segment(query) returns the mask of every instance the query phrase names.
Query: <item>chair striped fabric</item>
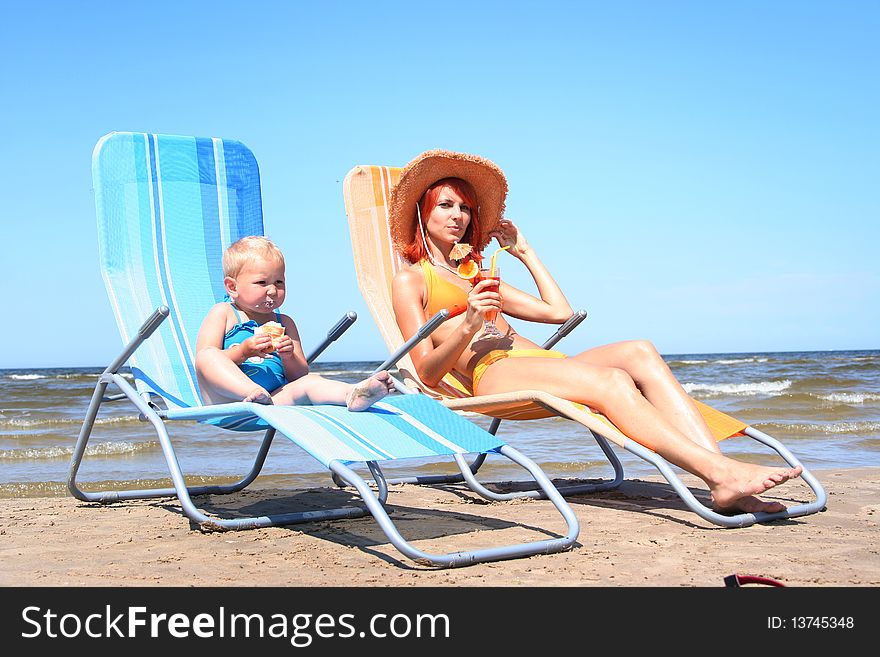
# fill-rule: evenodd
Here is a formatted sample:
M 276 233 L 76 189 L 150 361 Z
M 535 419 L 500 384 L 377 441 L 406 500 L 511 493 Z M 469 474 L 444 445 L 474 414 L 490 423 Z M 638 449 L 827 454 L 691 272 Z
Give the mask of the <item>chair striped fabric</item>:
M 372 514 L 396 548 L 412 559 L 434 565 L 449 566 L 566 550 L 573 544 L 580 529 L 576 517 L 540 468 L 513 448 L 430 398 L 417 395 L 388 396 L 365 412 L 351 413 L 343 406 L 271 406 L 241 402 L 203 406 L 195 370 L 195 343 L 201 323 L 211 307 L 225 297 L 221 260 L 224 249 L 242 236 L 263 234 L 259 170 L 252 152 L 240 142 L 221 139 L 118 132 L 103 137 L 94 149 L 93 164 L 101 268 L 110 302 L 126 349 L 100 376 L 72 457 L 67 486 L 77 499 L 98 503 L 177 495 L 187 516 L 203 528 L 241 529 Z M 498 453 L 527 469 L 565 520 L 568 530 L 565 536 L 479 550 L 436 555 L 421 551 L 402 538 L 384 508 L 388 490 L 378 463 L 401 459 L 451 457 L 459 461 L 468 453 Z M 207 516 L 192 503 L 193 494 L 238 492 L 257 478 L 275 433 L 279 431 L 324 465 L 343 483 L 354 486 L 367 506 L 230 519 Z M 76 476 L 100 406 L 109 400 L 129 400 L 156 429 L 174 487 L 144 490 L 85 492 L 76 484 Z M 252 470 L 240 481 L 228 486 L 187 487 L 166 427 L 174 421 L 198 421 L 240 431 L 266 430 Z M 375 480 L 378 496 L 349 465 L 366 464 Z M 134 388 L 118 371 L 128 361 L 135 378 Z M 485 488 L 473 479 L 472 489 L 493 500 Z M 123 393 L 109 399 L 104 392 L 113 384 Z M 167 408 L 159 409 L 152 401 L 160 397 Z
M 563 492 L 569 494 L 614 488 L 621 483 L 623 476 L 622 466 L 608 445 L 606 439 L 655 465 L 691 509 L 707 520 L 723 526 L 747 526 L 759 521 L 810 514 L 822 509 L 827 497 L 820 483 L 805 469 L 801 476 L 817 496 L 813 502 L 789 507 L 786 511 L 774 514 L 761 513 L 726 516 L 710 510 L 696 499 L 665 460 L 652 451 L 651 446 L 637 443 L 625 435 L 604 416 L 582 405 L 539 391 L 524 391 L 503 394 L 475 396 L 455 376 L 447 375 L 438 386 L 431 387 L 420 381 L 408 355 L 403 351 L 404 339 L 398 328 L 392 306 L 391 285 L 393 277 L 406 263 L 394 249 L 390 235 L 388 210 L 391 191 L 401 176 L 401 167 L 362 165 L 353 167 L 344 178 L 343 193 L 358 285 L 390 353 L 400 358 L 394 361 L 407 383 L 440 400 L 450 409 L 473 412 L 496 418 L 491 429 L 494 433 L 500 420 L 525 420 L 552 417 L 563 417 L 579 423 L 592 433 L 615 470 L 615 478 L 598 484 L 563 488 Z M 799 460 L 778 441 L 741 421 L 695 400 L 701 413 L 718 442 L 733 436 L 748 436 L 772 448 L 790 465 L 800 465 Z M 479 467 L 479 458 L 474 467 Z
M 153 339 L 132 356 L 131 366 L 139 390 L 159 393 L 170 406 L 187 407 L 201 404 L 195 373 L 195 341 L 203 318 L 211 307 L 225 297 L 221 261 L 223 251 L 236 240 L 247 235 L 263 235 L 263 226 L 260 179 L 257 163 L 251 151 L 239 142 L 219 139 L 116 132 L 103 137 L 96 146 L 92 165 L 98 223 L 99 259 L 110 302 L 124 343 L 129 343 L 147 317 L 159 306 L 166 306 L 172 311 Z M 141 362 L 152 364 L 147 374 Z
M 239 403 L 171 410 L 165 416 L 170 420 L 204 420 L 214 418 L 256 414 L 268 425 L 290 438 L 327 468 L 335 461 L 347 464 L 476 453 L 498 452 L 505 443 L 460 416 L 422 395 L 389 396 L 363 413 L 351 413 L 344 406 L 320 405 L 286 407 Z

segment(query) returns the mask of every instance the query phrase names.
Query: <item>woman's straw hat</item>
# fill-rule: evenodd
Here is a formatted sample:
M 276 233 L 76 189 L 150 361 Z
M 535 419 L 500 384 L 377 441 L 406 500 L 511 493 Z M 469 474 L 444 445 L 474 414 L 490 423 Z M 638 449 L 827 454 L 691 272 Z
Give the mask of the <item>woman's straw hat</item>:
M 389 207 L 389 222 L 391 235 L 397 250 L 401 251 L 412 243 L 418 229 L 417 204 L 429 187 L 438 180 L 451 177 L 460 178 L 470 183 L 477 194 L 478 214 L 483 236 L 483 244 L 471 244 L 476 252 L 482 251 L 490 241 L 489 233 L 496 228 L 504 212 L 507 184 L 502 170 L 489 160 L 475 155 L 437 149 L 424 152 L 407 164 L 402 171 L 398 184 L 392 189 Z

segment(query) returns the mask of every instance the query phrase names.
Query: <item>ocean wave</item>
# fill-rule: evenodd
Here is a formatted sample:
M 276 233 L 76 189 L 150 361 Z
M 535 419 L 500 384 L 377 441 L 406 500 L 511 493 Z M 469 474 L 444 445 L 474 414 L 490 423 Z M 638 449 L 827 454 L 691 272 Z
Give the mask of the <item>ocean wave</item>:
M 0 416 L 0 429 L 7 427 L 31 429 L 37 427 L 58 426 L 81 425 L 84 419 L 80 418 L 58 418 L 32 419 L 14 418 L 10 419 Z M 142 424 L 137 416 L 122 416 L 118 417 L 102 418 L 95 420 L 95 425 Z
M 816 395 L 821 399 L 832 402 L 853 405 L 862 405 L 867 401 L 876 401 L 880 400 L 880 393 L 830 393 L 832 394 Z
M 56 379 L 74 381 L 81 381 L 96 382 L 101 375 L 100 371 L 95 373 L 71 373 L 59 374 L 54 377 Z M 132 380 L 132 376 L 123 374 L 127 379 Z
M 707 360 L 672 360 L 667 362 L 670 365 L 690 365 L 705 364 L 711 361 Z
M 754 363 L 761 363 L 768 362 L 769 358 L 756 358 L 751 358 L 727 359 L 721 359 L 713 362 L 717 364 L 731 364 Z
M 880 432 L 880 422 L 874 421 L 858 421 L 853 422 L 811 423 L 798 423 L 794 424 L 773 422 L 756 424 L 756 427 L 767 433 L 784 431 L 790 433 L 795 432 L 805 434 L 818 435 L 867 434 Z
M 686 383 L 682 386 L 688 394 L 696 393 L 704 397 L 727 395 L 742 396 L 769 395 L 777 395 L 791 387 L 792 382 L 788 379 L 780 381 L 769 381 L 754 383 L 728 384 L 708 384 Z
M 6 450 L 0 450 L 0 461 L 36 460 L 69 459 L 75 449 L 71 446 L 54 446 L 50 447 Z M 127 455 L 155 449 L 159 444 L 155 441 L 141 442 L 137 443 L 123 441 L 119 442 L 101 442 L 88 446 L 85 452 L 86 456 L 112 456 Z
M 74 373 L 48 374 L 31 373 L 21 374 L 8 374 L 5 378 L 16 381 L 30 381 L 48 379 L 96 382 L 102 372 L 92 372 L 90 373 L 76 372 Z M 133 374 L 126 372 L 120 374 L 126 379 L 130 381 L 134 380 Z
M 102 372 L 95 372 L 91 373 L 68 373 L 56 375 L 54 379 L 73 380 L 79 380 L 96 381 Z M 126 372 L 122 372 L 121 375 L 126 379 L 130 381 L 134 381 L 134 376 L 130 373 Z
M 313 372 L 323 376 L 361 376 L 365 377 L 372 375 L 373 370 L 328 370 L 314 369 Z

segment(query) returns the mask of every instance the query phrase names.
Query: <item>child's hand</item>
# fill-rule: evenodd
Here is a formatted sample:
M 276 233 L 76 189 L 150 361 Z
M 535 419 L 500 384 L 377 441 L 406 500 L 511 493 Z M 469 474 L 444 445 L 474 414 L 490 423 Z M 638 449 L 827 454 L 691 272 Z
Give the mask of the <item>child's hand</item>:
M 258 334 L 248 338 L 240 344 L 246 358 L 255 357 L 265 357 L 272 349 L 272 341 L 270 336 L 266 334 Z
M 295 352 L 293 340 L 287 335 L 285 334 L 276 340 L 275 345 L 275 349 L 279 356 L 283 359 L 293 356 Z

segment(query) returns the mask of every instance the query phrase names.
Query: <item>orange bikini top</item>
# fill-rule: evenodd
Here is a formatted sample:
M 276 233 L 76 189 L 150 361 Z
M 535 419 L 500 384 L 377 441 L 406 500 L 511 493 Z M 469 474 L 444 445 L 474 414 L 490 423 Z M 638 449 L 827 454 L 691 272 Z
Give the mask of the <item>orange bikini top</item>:
M 426 313 L 429 318 L 442 309 L 449 309 L 451 316 L 466 311 L 468 293 L 463 289 L 439 276 L 433 265 L 426 258 L 420 261 L 426 288 Z

